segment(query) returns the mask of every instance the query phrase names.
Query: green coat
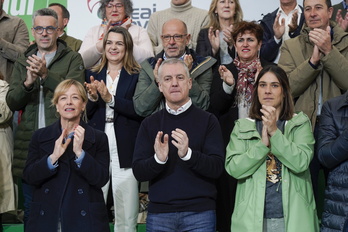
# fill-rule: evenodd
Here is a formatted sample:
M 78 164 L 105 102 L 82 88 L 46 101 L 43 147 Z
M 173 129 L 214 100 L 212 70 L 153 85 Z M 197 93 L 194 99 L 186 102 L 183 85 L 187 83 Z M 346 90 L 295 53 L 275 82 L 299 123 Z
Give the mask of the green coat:
M 295 105 L 295 111 L 303 111 L 311 120 L 314 129 L 318 107 L 319 88 L 320 76 L 323 76 L 322 82 L 323 90 L 323 103 L 329 99 L 343 94 L 348 88 L 348 80 L 347 76 L 348 70 L 348 33 L 346 33 L 334 22 L 330 20 L 330 25 L 333 31 L 333 38 L 332 42 L 333 48 L 331 52 L 326 56 L 321 56 L 319 68 L 315 69 L 308 62 L 312 54 L 314 46 L 309 40 L 308 34 L 310 30 L 308 27 L 303 28 L 300 35 L 293 39 L 285 40 L 281 48 L 281 55 L 278 64 L 288 75 L 293 97 L 298 98 Z
M 23 82 L 25 81 L 27 72 L 26 67 L 28 65 L 26 61 L 28 56 L 37 53 L 37 45 L 33 43 L 24 54 L 19 57 L 14 66 L 11 79 L 10 87 L 6 97 L 7 104 L 12 111 L 18 111 L 23 110 L 21 121 L 16 130 L 15 135 L 13 169 L 13 175 L 21 178 L 27 157 L 29 142 L 34 131 L 38 129 L 39 97 L 40 82 L 39 77 L 35 82 L 32 90 L 28 91 L 24 88 Z M 48 67 L 48 76 L 42 83 L 44 95 L 45 121 L 46 127 L 57 120 L 56 108 L 50 104 L 56 86 L 62 81 L 66 79 L 75 79 L 82 83 L 84 82 L 84 68 L 82 59 L 80 54 L 71 50 L 63 40 L 57 40 L 58 46 L 56 54 L 52 60 Z
M 226 158 L 225 167 L 227 172 L 232 176 L 238 180 L 234 212 L 233 211 L 231 231 L 256 232 L 263 232 L 263 225 L 266 179 L 266 158 L 268 152 L 272 152 L 282 163 L 282 197 L 284 217 L 287 232 L 318 232 L 319 228 L 309 169 L 309 165 L 313 157 L 314 138 L 312 133 L 310 121 L 306 115 L 301 112 L 288 121 L 285 126 L 283 135 L 279 129 L 270 139 L 271 149 L 264 145 L 261 141 L 261 137 L 257 130 L 255 121 L 250 119 L 239 119 L 236 123 L 226 150 Z

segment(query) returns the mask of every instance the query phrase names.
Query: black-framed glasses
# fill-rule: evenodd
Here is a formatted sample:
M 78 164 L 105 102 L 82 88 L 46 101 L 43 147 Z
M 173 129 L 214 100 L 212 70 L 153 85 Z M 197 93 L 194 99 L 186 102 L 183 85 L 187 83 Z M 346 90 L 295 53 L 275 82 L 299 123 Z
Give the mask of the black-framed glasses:
M 174 40 L 174 41 L 179 42 L 183 41 L 183 38 L 188 35 L 186 34 L 182 34 L 184 35 L 172 35 L 174 36 L 168 35 L 161 35 L 161 38 L 166 42 L 170 41 L 172 37 Z
M 105 8 L 112 9 L 115 7 L 118 9 L 123 7 L 124 5 L 121 3 L 111 4 L 113 3 L 109 3 L 105 6 L 107 7 Z
M 55 32 L 53 31 L 56 31 L 58 27 L 49 26 L 47 27 L 38 26 L 33 28 L 36 33 L 38 34 L 42 34 L 44 31 L 45 29 L 47 34 L 51 34 Z

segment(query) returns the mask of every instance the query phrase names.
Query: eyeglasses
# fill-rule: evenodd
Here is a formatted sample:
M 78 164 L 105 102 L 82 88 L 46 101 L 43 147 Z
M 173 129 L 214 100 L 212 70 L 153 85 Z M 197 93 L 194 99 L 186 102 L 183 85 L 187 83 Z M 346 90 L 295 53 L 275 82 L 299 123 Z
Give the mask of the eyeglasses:
M 46 27 L 38 26 L 33 28 L 36 33 L 38 34 L 42 34 L 44 31 L 45 29 L 47 34 L 51 34 L 55 32 L 53 31 L 56 31 L 57 27 L 50 26 Z
M 113 3 L 109 3 L 105 6 L 107 7 L 105 8 L 112 9 L 115 7 L 118 9 L 123 7 L 124 5 L 121 3 L 111 4 Z
M 167 35 L 163 35 L 160 37 L 164 40 L 163 41 L 167 42 L 171 40 L 172 37 L 174 40 L 174 41 L 179 42 L 183 41 L 183 37 L 188 35 L 186 34 L 182 34 L 184 35 L 172 35 L 174 36 Z

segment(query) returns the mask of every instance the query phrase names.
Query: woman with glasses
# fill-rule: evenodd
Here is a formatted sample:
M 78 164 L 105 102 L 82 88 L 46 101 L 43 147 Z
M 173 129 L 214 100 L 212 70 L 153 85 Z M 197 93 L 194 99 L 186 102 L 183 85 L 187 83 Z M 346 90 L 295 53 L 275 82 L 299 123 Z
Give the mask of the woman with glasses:
M 133 40 L 134 46 L 133 54 L 137 62 L 140 63 L 146 59 L 153 56 L 153 50 L 151 41 L 145 29 L 132 23 L 131 15 L 133 11 L 133 4 L 131 0 L 100 0 L 100 7 L 98 11 L 98 17 L 102 19 L 101 25 L 94 26 L 89 30 L 84 39 L 79 52 L 82 56 L 86 68 L 90 68 L 100 62 L 103 51 L 103 38 L 110 28 L 115 27 L 122 27 L 127 29 L 131 35 Z
M 107 182 L 109 174 L 109 153 L 107 136 L 103 132 L 96 130 L 88 125 L 83 120 L 88 99 L 83 84 L 70 78 L 61 82 L 55 89 L 51 103 L 59 118 L 56 122 L 33 133 L 28 152 L 28 157 L 23 174 L 24 179 L 34 187 L 33 196 L 29 218 L 25 232 L 42 232 L 46 231 L 59 232 L 74 231 L 79 232 L 104 232 L 109 231 L 108 217 L 101 188 Z
M 113 27 L 104 35 L 103 44 L 104 51 L 101 62 L 86 72 L 86 85 L 89 96 L 89 100 L 87 106 L 87 113 L 90 125 L 95 128 L 103 131 L 108 135 L 110 154 L 110 172 L 111 180 L 103 187 L 104 197 L 106 201 L 109 190 L 109 186 L 112 186 L 112 195 L 114 206 L 114 211 L 115 221 L 114 228 L 115 232 L 123 231 L 132 232 L 136 231 L 137 220 L 139 207 L 138 183 L 133 174 L 131 167 L 135 142 L 142 118 L 136 114 L 132 100 L 138 78 L 140 67 L 133 57 L 133 42 L 130 34 L 124 27 Z
M 313 157 L 314 139 L 309 118 L 302 112 L 295 113 L 288 78 L 284 70 L 275 65 L 271 65 L 264 68 L 257 77 L 251 99 L 251 106 L 248 118 L 238 119 L 230 137 L 230 141 L 226 149 L 225 167 L 228 173 L 238 180 L 234 212 L 233 211 L 231 231 L 274 232 L 319 232 L 319 227 L 310 174 L 309 165 Z

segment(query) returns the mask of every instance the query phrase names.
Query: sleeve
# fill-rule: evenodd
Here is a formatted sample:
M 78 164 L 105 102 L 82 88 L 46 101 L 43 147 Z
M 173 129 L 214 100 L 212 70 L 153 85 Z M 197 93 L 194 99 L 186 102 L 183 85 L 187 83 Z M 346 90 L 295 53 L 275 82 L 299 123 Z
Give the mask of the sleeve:
M 273 29 L 273 25 L 268 25 L 262 20 L 261 19 L 260 24 L 263 29 L 263 38 L 260 55 L 261 55 L 261 57 L 267 61 L 272 62 L 275 60 L 279 52 L 280 46 L 281 48 L 282 41 L 278 43 L 275 41 L 274 36 L 273 30 L 271 32 L 270 28 L 272 28 Z M 268 27 L 271 26 L 272 26 L 272 27 Z
M 133 98 L 135 111 L 140 116 L 145 117 L 149 115 L 155 111 L 163 97 L 162 93 L 160 92 L 158 87 L 154 79 L 153 70 L 151 66 L 148 62 L 149 61 L 145 61 L 141 64 L 142 68 L 139 75 L 138 82 L 136 86 L 135 93 Z
M 295 98 L 301 96 L 308 88 L 318 76 L 322 70 L 322 65 L 319 66 L 318 69 L 314 69 L 309 63 L 309 58 L 305 59 L 301 64 L 297 65 L 296 58 L 293 54 L 294 51 L 301 48 L 291 49 L 288 45 L 289 40 L 284 42 L 281 48 L 281 55 L 278 64 L 283 70 L 287 73 L 291 87 L 292 95 Z
M 196 50 L 197 54 L 198 54 L 204 57 L 209 56 L 213 56 L 212 51 L 212 47 L 210 43 L 209 39 L 207 35 L 208 32 L 207 29 L 202 29 L 199 33 L 198 35 L 197 42 Z
M 155 152 L 154 150 L 154 146 L 156 135 L 151 135 L 148 122 L 146 118 L 141 125 L 138 133 L 134 150 L 132 166 L 133 173 L 135 177 L 138 181 L 150 181 L 157 177 L 163 171 L 168 167 L 168 164 L 160 164 L 156 161 L 154 156 Z
M 0 54 L 5 58 L 12 61 L 13 62 L 15 62 L 20 54 L 24 53 L 24 51 L 28 48 L 29 42 L 29 37 L 28 30 L 26 25 L 22 19 L 18 20 L 18 25 L 17 25 L 12 29 L 15 30 L 15 34 L 14 39 L 11 43 L 1 38 L 0 39 Z
M 226 93 L 223 87 L 223 81 L 220 77 L 219 72 L 216 70 L 214 73 L 211 89 L 210 94 L 210 102 L 209 111 L 213 113 L 217 116 L 221 115 L 227 112 L 233 104 L 236 91 L 236 88 L 234 88 L 231 94 Z M 236 84 L 237 77 L 238 75 L 237 70 L 233 64 L 226 65 L 226 67 L 230 70 L 234 77 Z
M 158 24 L 157 14 L 155 13 L 151 15 L 148 23 L 147 32 L 151 41 L 154 53 L 156 54 L 163 49 L 161 44 L 160 41 L 158 41 L 160 30 L 163 28 L 158 28 Z
M 96 45 L 101 34 L 100 33 L 100 26 L 94 26 L 88 31 L 81 45 L 79 52 L 81 54 L 84 64 L 86 68 L 90 68 L 97 63 L 99 59 L 100 59 L 102 54 L 98 52 Z
M 0 125 L 5 123 L 7 124 L 11 124 L 12 115 L 13 115 L 12 111 L 11 110 L 8 106 L 6 102 L 6 94 L 9 88 L 8 84 L 5 81 L 1 80 L 0 81 L 5 83 L 5 85 L 1 87 L 0 92 Z
M 270 149 L 262 143 L 260 139 L 254 143 L 249 139 L 243 138 L 240 134 L 241 125 L 240 120 L 238 120 L 231 134 L 229 144 L 227 145 L 226 152 L 225 168 L 227 172 L 232 176 L 237 179 L 241 179 L 246 178 L 254 174 L 265 161 L 268 153 Z
M 344 162 L 348 159 L 348 125 L 343 125 L 344 130 L 340 131 L 337 127 L 337 123 L 344 123 L 344 115 L 332 114 L 337 111 L 332 110 L 327 101 L 323 106 L 321 116 L 319 123 L 318 149 L 318 158 L 322 165 L 330 169 L 335 167 Z
M 270 138 L 271 148 L 271 153 L 275 155 L 283 164 L 285 166 L 295 173 L 300 173 L 306 171 L 309 167 L 309 165 L 313 157 L 314 142 L 315 142 L 312 130 L 311 123 L 306 115 L 306 121 L 292 128 L 291 135 L 287 137 L 286 135 L 282 134 L 279 128 L 274 135 Z
M 195 70 L 191 72 L 192 83 L 192 87 L 190 91 L 189 95 L 191 98 L 194 105 L 204 110 L 207 110 L 209 106 L 210 100 L 210 90 L 213 79 L 213 75 L 211 66 L 209 66 L 205 71 L 200 74 L 194 74 Z M 213 58 L 209 58 L 215 60 L 211 63 L 213 64 L 217 61 Z
M 131 29 L 130 27 L 128 31 L 132 34 L 134 46 L 133 48 L 133 52 L 135 60 L 139 63 L 143 62 L 146 58 L 153 57 L 153 50 L 151 41 L 149 36 L 146 30 L 145 29 L 138 26 L 132 25 Z M 132 28 L 133 27 L 136 29 L 132 30 Z M 137 33 L 137 35 L 134 34 Z
M 85 148 L 85 155 L 79 168 L 76 164 L 74 167 L 80 175 L 84 177 L 89 184 L 98 188 L 102 187 L 106 184 L 109 179 L 109 169 L 110 159 L 108 139 L 106 134 L 98 131 L 96 134 L 96 141 L 94 145 L 96 147 L 95 154 L 90 154 Z
M 33 88 L 29 91 L 28 90 L 24 88 L 23 82 L 25 81 L 26 75 L 26 68 L 23 66 L 17 61 L 18 62 L 15 62 L 13 70 L 11 75 L 11 79 L 10 86 L 8 92 L 6 96 L 6 101 L 9 107 L 12 111 L 18 111 L 24 108 L 31 99 L 31 96 L 33 92 L 37 91 L 39 86 L 37 82 L 33 84 Z
M 40 185 L 53 176 L 57 173 L 57 168 L 56 168 L 52 170 L 50 169 L 47 163 L 48 157 L 53 151 L 53 147 L 51 153 L 44 154 L 39 152 L 44 152 L 42 151 L 44 150 L 40 149 L 40 144 L 38 141 L 39 134 L 40 134 L 42 130 L 37 130 L 34 134 L 29 145 L 28 154 L 28 156 L 23 173 L 23 177 L 28 184 L 33 185 Z
M 205 137 L 201 150 L 192 150 L 191 158 L 185 162 L 191 170 L 205 177 L 212 178 L 218 178 L 221 174 L 223 170 L 224 164 L 224 147 L 223 143 L 222 134 L 218 121 L 214 115 L 210 115 L 208 124 L 207 129 L 206 135 L 201 135 Z

